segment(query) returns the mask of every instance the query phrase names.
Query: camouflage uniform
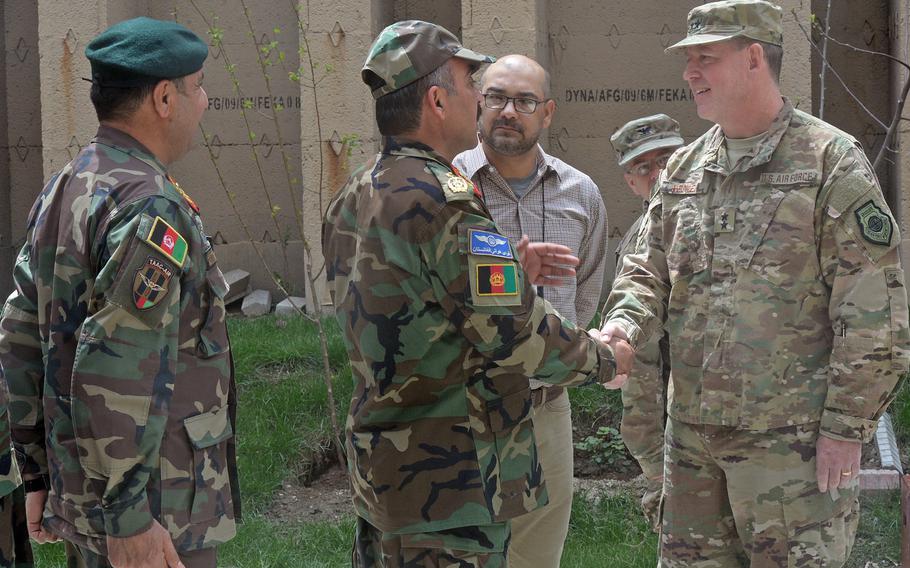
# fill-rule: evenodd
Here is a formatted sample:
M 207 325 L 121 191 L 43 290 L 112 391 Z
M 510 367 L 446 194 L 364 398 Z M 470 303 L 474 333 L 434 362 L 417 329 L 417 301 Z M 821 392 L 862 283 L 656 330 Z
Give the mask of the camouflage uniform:
M 814 478 L 814 442 L 817 431 L 839 440 L 869 440 L 908 363 L 907 300 L 897 246 L 901 239 L 868 161 L 853 138 L 785 103 L 754 151 L 729 168 L 722 130 L 717 125 L 671 158 L 650 204 L 635 252 L 628 258 L 611 294 L 609 319 L 625 328 L 633 345 L 642 343 L 665 317 L 670 339 L 672 372 L 669 397 L 662 554 L 665 565 L 740 565 L 724 561 L 736 539 L 753 562 L 771 549 L 777 562 L 821 561 L 824 566 L 841 566 L 854 536 L 852 519 L 858 489 L 857 482 L 831 496 L 819 493 Z M 788 479 L 774 486 L 755 483 L 764 475 Z M 693 513 L 713 505 L 710 515 Z M 723 460 L 724 447 L 736 456 Z M 693 462 L 692 453 L 700 455 L 703 463 Z
M 164 167 L 139 142 L 117 129 L 101 126 L 95 139 L 45 185 L 29 216 L 27 238 L 15 264 L 16 289 L 6 303 L 0 322 L 0 358 L 10 390 L 13 437 L 24 458 L 23 473 L 49 474 L 50 490 L 44 516 L 44 528 L 91 552 L 105 555 L 105 536 L 127 537 L 146 530 L 154 518 L 169 531 L 179 553 L 215 546 L 233 537 L 239 512 L 234 446 L 235 394 L 223 300 L 227 287 L 195 205 L 168 175 Z
M 25 512 L 25 495 L 16 461 L 12 449 L 8 416 L 8 396 L 6 386 L 0 380 L 0 450 L 0 512 L 0 567 L 29 568 L 33 565 L 32 553 L 27 528 Z
M 355 387 L 346 424 L 346 447 L 358 526 L 354 555 L 354 566 L 505 566 L 510 519 L 547 504 L 546 486 L 537 456 L 531 419 L 530 375 L 552 384 L 576 385 L 613 376 L 612 352 L 560 317 L 547 302 L 536 296 L 507 238 L 499 234 L 472 183 L 453 170 L 449 161 L 424 144 L 402 138 L 384 138 L 379 156 L 355 173 L 330 204 L 323 227 L 323 245 L 329 287 L 351 361 Z M 414 77 L 407 69 L 388 74 L 387 69 L 425 64 L 423 50 L 429 51 L 435 43 L 418 39 L 405 47 L 398 41 L 399 23 L 381 33 L 366 63 L 382 77 Z M 432 26 L 432 34 L 445 34 L 449 57 L 460 48 L 451 33 L 426 23 L 404 23 L 405 29 Z
M 661 329 L 636 350 L 633 370 L 621 393 L 623 404 L 621 432 L 624 443 L 640 465 L 647 482 L 646 489 L 641 501 L 643 512 L 654 530 L 659 530 L 659 506 L 662 489 L 664 438 L 664 428 L 666 420 L 666 398 L 670 372 L 669 337 Z M 610 137 L 620 167 L 628 168 L 638 157 L 658 150 L 671 151 L 684 143 L 679 133 L 679 124 L 664 113 L 628 121 Z M 616 249 L 616 275 L 620 272 L 625 256 L 634 251 L 638 233 L 645 216 L 641 214 L 633 223 Z

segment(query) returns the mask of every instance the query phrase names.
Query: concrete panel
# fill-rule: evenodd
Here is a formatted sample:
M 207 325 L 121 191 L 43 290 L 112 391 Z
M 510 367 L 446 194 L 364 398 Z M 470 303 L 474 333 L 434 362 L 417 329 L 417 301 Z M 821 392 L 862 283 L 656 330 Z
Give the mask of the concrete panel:
M 856 52 L 829 42 L 827 53 L 832 69 L 841 75 L 849 88 L 878 119 L 887 124 L 890 117 L 889 68 L 891 63 L 885 58 Z M 833 3 L 830 21 L 831 35 L 839 41 L 849 43 L 860 48 L 888 53 L 890 49 L 889 26 L 889 2 L 885 0 L 877 0 L 860 3 Z M 829 70 L 826 77 L 823 118 L 859 139 L 870 159 L 874 159 L 883 141 L 885 129 L 866 113 Z M 821 58 L 815 51 L 812 63 L 812 85 L 816 114 L 819 115 Z M 813 0 L 812 7 L 820 22 L 825 22 L 827 1 Z M 878 174 L 884 187 L 890 186 L 890 176 L 887 168 L 880 168 Z
M 547 36 L 545 32 L 548 14 L 546 2 L 539 0 L 462 0 L 462 33 L 463 43 L 469 48 L 495 56 L 518 53 L 546 62 L 547 56 Z M 562 6 L 567 2 L 557 2 Z
M 437 0 L 395 0 L 393 8 L 393 21 L 417 19 L 435 23 L 447 29 L 460 38 L 462 34 L 462 1 L 454 1 L 441 2 Z
M 4 135 L 0 140 L 0 233 L 0 297 L 5 297 L 11 290 L 11 275 L 12 261 L 24 241 L 27 213 L 43 184 L 40 87 L 39 73 L 38 8 L 33 0 L 6 0 L 0 8 L 0 29 L 2 33 L 3 53 L 0 64 L 0 130 Z

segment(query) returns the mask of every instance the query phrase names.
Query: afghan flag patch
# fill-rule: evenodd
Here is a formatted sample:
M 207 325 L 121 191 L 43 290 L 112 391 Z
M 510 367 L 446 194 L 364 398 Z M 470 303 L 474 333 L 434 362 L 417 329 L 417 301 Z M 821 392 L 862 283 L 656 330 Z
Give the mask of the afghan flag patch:
M 514 296 L 518 294 L 518 283 L 516 265 L 513 263 L 505 263 L 501 264 L 481 264 L 476 267 L 476 292 L 478 296 Z
M 886 246 L 890 245 L 893 229 L 892 221 L 889 215 L 882 210 L 871 200 L 870 200 L 855 211 L 856 218 L 860 226 L 863 237 L 868 241 L 874 244 Z
M 133 297 L 134 305 L 140 310 L 147 310 L 160 303 L 169 291 L 169 283 L 173 275 L 171 268 L 163 261 L 153 257 L 148 257 L 144 265 L 135 274 L 133 286 Z
M 183 267 L 188 251 L 188 245 L 184 238 L 166 222 L 160 217 L 156 217 L 149 235 L 145 240 L 151 246 L 165 255 L 179 267 Z

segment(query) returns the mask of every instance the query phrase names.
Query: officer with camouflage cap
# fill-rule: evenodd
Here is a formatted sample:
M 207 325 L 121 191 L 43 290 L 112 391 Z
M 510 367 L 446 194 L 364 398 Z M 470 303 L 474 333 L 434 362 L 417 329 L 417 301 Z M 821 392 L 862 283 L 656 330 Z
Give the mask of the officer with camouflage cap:
M 233 537 L 240 512 L 234 450 L 235 396 L 223 299 L 227 287 L 199 215 L 199 208 L 168 173 L 168 166 L 188 152 L 207 103 L 202 68 L 208 53 L 207 44 L 187 28 L 173 22 L 136 18 L 115 24 L 88 44 L 85 52 L 91 64 L 91 99 L 101 124 L 94 139 L 44 187 L 29 215 L 27 237 L 15 264 L 16 291 L 8 298 L 0 320 L 0 360 L 9 386 L 12 432 L 24 479 L 36 482 L 27 499 L 30 530 L 37 542 L 64 538 L 70 566 L 127 568 L 151 566 L 215 567 L 215 547 Z
M 578 263 L 566 247 L 522 241 L 516 249 L 496 229 L 476 187 L 450 164 L 455 155 L 475 145 L 479 97 L 471 74 L 494 59 L 463 48 L 451 32 L 428 22 L 406 21 L 390 25 L 375 40 L 361 74 L 374 93 L 377 124 L 384 138 L 378 156 L 354 173 L 330 204 L 323 227 L 323 246 L 329 287 L 350 356 L 355 386 L 346 426 L 346 448 L 358 524 L 352 561 L 356 567 L 443 566 L 505 567 L 511 519 L 547 503 L 546 485 L 537 457 L 531 418 L 530 375 L 565 386 L 597 381 L 620 387 L 633 357 L 625 341 L 604 345 L 562 319 L 548 303 L 535 295 L 533 286 L 574 271 L 555 264 Z
M 672 368 L 666 440 L 660 556 L 662 567 L 844 566 L 853 545 L 858 518 L 858 478 L 862 443 L 869 440 L 908 366 L 910 337 L 905 279 L 898 252 L 901 236 L 872 168 L 856 139 L 797 109 L 779 91 L 782 46 L 781 8 L 767 1 L 733 0 L 705 4 L 690 11 L 687 37 L 668 50 L 686 54 L 684 77 L 694 94 L 698 115 L 716 125 L 673 155 L 658 180 L 632 255 L 628 255 L 609 299 L 605 337 L 624 336 L 638 347 L 662 324 L 669 334 Z
M 663 469 L 663 434 L 666 417 L 666 397 L 670 371 L 669 356 L 669 339 L 665 332 L 658 332 L 636 350 L 634 369 L 621 393 L 623 405 L 621 433 L 624 442 L 641 467 L 647 483 L 641 502 L 645 515 L 654 530 L 659 530 L 659 504 L 662 491 Z M 625 180 L 630 190 L 641 199 L 646 211 L 654 184 L 673 152 L 684 144 L 677 121 L 663 113 L 631 120 L 615 132 L 610 139 Z M 632 252 L 644 217 L 644 213 L 634 221 L 616 249 L 616 274 L 620 272 L 625 256 Z

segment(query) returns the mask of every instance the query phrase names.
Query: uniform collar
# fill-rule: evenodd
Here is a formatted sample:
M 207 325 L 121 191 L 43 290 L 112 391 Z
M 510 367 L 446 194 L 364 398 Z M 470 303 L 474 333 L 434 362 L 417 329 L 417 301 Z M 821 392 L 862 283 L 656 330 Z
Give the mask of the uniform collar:
M 412 157 L 427 160 L 435 161 L 452 170 L 452 163 L 428 145 L 414 140 L 401 137 L 391 137 L 387 136 L 382 138 L 381 147 L 381 153 L 391 155 Z
M 794 108 L 787 97 L 783 97 L 783 106 L 762 139 L 757 144 L 757 151 L 754 156 L 740 167 L 732 171 L 745 171 L 768 163 L 790 124 Z M 710 133 L 710 137 L 701 166 L 709 170 L 728 175 L 728 163 L 725 145 L 725 136 L 720 126 L 715 126 Z
M 92 142 L 110 147 L 130 155 L 148 164 L 156 170 L 163 176 L 167 177 L 167 168 L 140 142 L 125 132 L 116 128 L 101 124 Z

